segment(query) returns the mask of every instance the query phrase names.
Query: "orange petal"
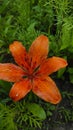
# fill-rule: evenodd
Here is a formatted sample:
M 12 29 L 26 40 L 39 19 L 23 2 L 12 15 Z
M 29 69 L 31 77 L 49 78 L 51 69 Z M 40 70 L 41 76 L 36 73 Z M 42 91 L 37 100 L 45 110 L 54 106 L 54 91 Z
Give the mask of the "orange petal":
M 32 91 L 38 96 L 44 100 L 51 103 L 56 104 L 60 102 L 61 100 L 61 96 L 59 91 L 55 83 L 50 77 L 45 77 L 47 78 L 39 79 L 35 79 L 33 83 L 33 87 Z
M 33 43 L 32 44 L 29 50 L 30 59 L 32 60 L 31 64 L 32 62 L 31 66 L 34 68 L 38 66 L 42 61 L 43 59 L 47 57 L 48 51 L 48 38 L 46 36 L 42 35 L 38 37 L 37 37 Z
M 9 94 L 10 98 L 11 98 L 15 101 L 17 101 L 21 99 L 26 95 L 27 95 L 27 94 L 31 89 L 31 85 L 29 80 L 25 79 L 26 80 L 22 80 L 19 82 L 15 83 L 11 89 Z
M 50 58 L 43 62 L 40 66 L 40 70 L 38 71 L 39 73 L 48 75 L 59 70 L 60 69 L 66 67 L 68 64 L 66 60 L 62 58 L 58 57 L 53 57 L 51 58 Z
M 25 48 L 20 42 L 16 41 L 14 41 L 9 47 L 10 50 L 17 64 L 23 67 L 27 68 L 28 67 L 27 60 L 27 53 Z
M 10 81 L 11 82 L 15 82 L 20 80 L 24 75 L 24 71 L 19 67 L 13 64 L 9 63 L 2 63 L 4 64 L 0 63 L 0 79 L 3 80 Z

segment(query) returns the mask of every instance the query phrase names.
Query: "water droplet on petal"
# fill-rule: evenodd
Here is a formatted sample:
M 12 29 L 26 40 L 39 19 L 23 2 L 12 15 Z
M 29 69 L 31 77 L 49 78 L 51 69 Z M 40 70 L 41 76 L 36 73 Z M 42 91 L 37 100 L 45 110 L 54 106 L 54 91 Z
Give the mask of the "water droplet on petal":
M 19 94 L 16 94 L 16 98 L 18 95 Z

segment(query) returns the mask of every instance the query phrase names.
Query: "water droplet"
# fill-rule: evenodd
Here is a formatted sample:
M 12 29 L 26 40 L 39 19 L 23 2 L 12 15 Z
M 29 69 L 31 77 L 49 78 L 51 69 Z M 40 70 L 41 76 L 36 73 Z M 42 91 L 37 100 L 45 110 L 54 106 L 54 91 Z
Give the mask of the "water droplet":
M 16 98 L 18 95 L 19 94 L 16 94 Z

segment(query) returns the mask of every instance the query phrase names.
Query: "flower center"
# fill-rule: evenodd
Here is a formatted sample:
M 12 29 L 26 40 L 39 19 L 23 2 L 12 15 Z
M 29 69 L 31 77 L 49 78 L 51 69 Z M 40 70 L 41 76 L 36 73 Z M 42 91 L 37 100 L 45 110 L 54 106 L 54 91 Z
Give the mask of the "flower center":
M 40 66 L 39 66 L 35 68 L 34 69 L 30 67 L 31 68 L 27 70 L 23 70 L 26 71 L 26 75 L 22 78 L 27 78 L 31 80 L 32 80 L 38 75 L 38 71 Z
M 29 75 L 31 74 L 29 74 L 27 75 L 28 79 L 33 80 L 33 78 L 36 76 L 33 74 Z

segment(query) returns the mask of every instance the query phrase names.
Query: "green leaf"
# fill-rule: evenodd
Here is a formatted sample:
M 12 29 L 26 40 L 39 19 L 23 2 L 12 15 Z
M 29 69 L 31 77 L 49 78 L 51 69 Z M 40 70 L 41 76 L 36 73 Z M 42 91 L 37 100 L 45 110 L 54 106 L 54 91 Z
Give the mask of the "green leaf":
M 0 13 L 2 13 L 8 5 L 10 2 L 9 0 L 4 0 L 2 4 L 2 7 L 0 7 Z
M 10 92 L 9 91 L 11 87 L 11 83 L 8 83 L 10 82 L 0 80 L 0 85 L 6 92 Z
M 63 75 L 66 69 L 67 68 L 63 68 L 59 70 L 57 74 L 58 78 L 61 78 Z
M 72 74 L 73 74 L 73 68 L 71 67 L 69 67 L 68 70 L 69 73 Z
M 70 82 L 73 83 L 73 74 L 70 74 L 69 78 L 70 76 Z
M 62 26 L 62 38 L 61 36 L 62 41 L 60 50 L 63 50 L 69 47 L 70 48 L 71 47 L 72 49 L 73 45 L 73 20 L 71 16 L 69 18 L 65 18 L 64 20 L 64 24 Z
M 42 120 L 46 119 L 46 114 L 43 108 L 37 104 L 35 103 L 31 103 L 29 104 L 28 105 L 28 110 L 35 116 L 41 119 Z
M 73 68 L 71 67 L 69 67 L 68 70 L 69 74 L 70 82 L 73 83 Z
M 53 113 L 49 111 L 47 111 L 47 116 L 52 116 Z

